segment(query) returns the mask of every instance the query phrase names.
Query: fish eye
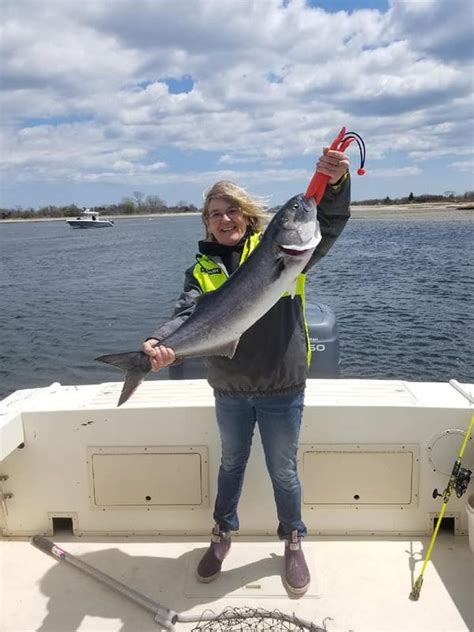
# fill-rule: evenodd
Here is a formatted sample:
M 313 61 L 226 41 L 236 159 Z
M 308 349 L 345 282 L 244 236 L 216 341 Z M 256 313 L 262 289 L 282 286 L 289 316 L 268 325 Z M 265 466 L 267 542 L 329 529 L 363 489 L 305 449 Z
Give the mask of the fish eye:
M 292 207 L 295 210 L 299 208 L 299 203 L 297 202 L 295 202 Z

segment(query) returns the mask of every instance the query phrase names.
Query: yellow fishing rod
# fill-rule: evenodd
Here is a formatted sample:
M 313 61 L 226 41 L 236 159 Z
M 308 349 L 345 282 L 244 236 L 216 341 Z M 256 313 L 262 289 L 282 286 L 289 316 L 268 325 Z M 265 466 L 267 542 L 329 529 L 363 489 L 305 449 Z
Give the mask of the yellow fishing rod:
M 420 574 L 415 582 L 409 598 L 416 602 L 419 598 L 426 568 L 431 556 L 432 552 L 445 511 L 453 490 L 456 492 L 456 496 L 459 498 L 466 492 L 469 484 L 472 471 L 462 467 L 462 459 L 474 425 L 474 414 L 473 414 L 468 425 L 460 451 L 456 460 L 447 486 L 441 495 L 436 488 L 433 493 L 433 497 L 443 496 L 443 503 L 437 521 Z M 461 389 L 453 379 L 450 383 L 468 399 L 473 404 L 473 398 L 462 389 Z

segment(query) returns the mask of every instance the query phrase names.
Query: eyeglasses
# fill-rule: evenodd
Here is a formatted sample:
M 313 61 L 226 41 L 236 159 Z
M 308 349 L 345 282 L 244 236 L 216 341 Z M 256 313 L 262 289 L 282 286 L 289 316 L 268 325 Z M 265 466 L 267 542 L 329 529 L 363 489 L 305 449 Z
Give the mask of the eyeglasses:
M 222 220 L 226 216 L 231 219 L 237 217 L 243 211 L 238 207 L 231 207 L 225 211 L 213 211 L 208 214 L 209 221 L 213 222 L 217 222 Z

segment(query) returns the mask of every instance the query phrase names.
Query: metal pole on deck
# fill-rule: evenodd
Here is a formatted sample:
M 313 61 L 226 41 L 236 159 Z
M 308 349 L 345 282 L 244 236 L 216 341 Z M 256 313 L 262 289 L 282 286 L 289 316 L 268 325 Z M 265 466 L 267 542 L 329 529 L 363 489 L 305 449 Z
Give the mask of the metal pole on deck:
M 156 622 L 169 630 L 173 630 L 178 617 L 176 612 L 165 607 L 129 587 L 60 548 L 54 543 L 43 536 L 35 535 L 32 539 L 32 544 L 43 552 L 50 554 L 60 560 L 68 563 L 90 576 L 125 596 L 139 605 L 150 611 L 154 616 Z

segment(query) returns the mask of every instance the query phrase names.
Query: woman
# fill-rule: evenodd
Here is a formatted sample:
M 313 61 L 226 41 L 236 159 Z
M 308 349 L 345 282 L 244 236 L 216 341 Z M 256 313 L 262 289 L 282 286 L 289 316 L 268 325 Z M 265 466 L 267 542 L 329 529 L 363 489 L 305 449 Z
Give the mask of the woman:
M 279 522 L 277 532 L 280 539 L 285 540 L 285 584 L 291 594 L 303 594 L 310 585 L 310 575 L 301 546 L 301 539 L 308 533 L 301 517 L 301 490 L 297 472 L 297 449 L 304 402 L 304 391 L 309 359 L 308 339 L 304 311 L 304 274 L 301 274 L 295 298 L 285 294 L 266 314 L 243 334 L 233 358 L 208 357 L 208 381 L 214 390 L 217 418 L 222 448 L 222 458 L 218 478 L 218 488 L 213 517 L 215 521 L 210 546 L 198 565 L 197 576 L 200 581 L 209 582 L 217 577 L 231 544 L 231 532 L 239 529 L 237 509 L 255 426 L 258 422 L 268 471 L 271 477 Z M 236 184 L 223 181 L 215 184 L 206 194 L 202 215 L 207 237 L 200 242 L 195 264 L 186 271 L 184 289 L 176 304 L 174 318 L 159 329 L 143 345 L 144 352 L 150 355 L 152 370 L 157 371 L 175 361 L 173 349 L 160 345 L 159 341 L 176 329 L 192 314 L 200 295 L 218 288 L 241 264 L 258 244 L 266 220 L 262 205 Z M 326 193 L 318 206 L 318 218 L 322 237 L 304 273 L 326 253 L 342 231 L 349 216 L 350 182 L 348 175 L 349 160 L 344 153 L 325 148 L 316 169 L 330 178 Z

